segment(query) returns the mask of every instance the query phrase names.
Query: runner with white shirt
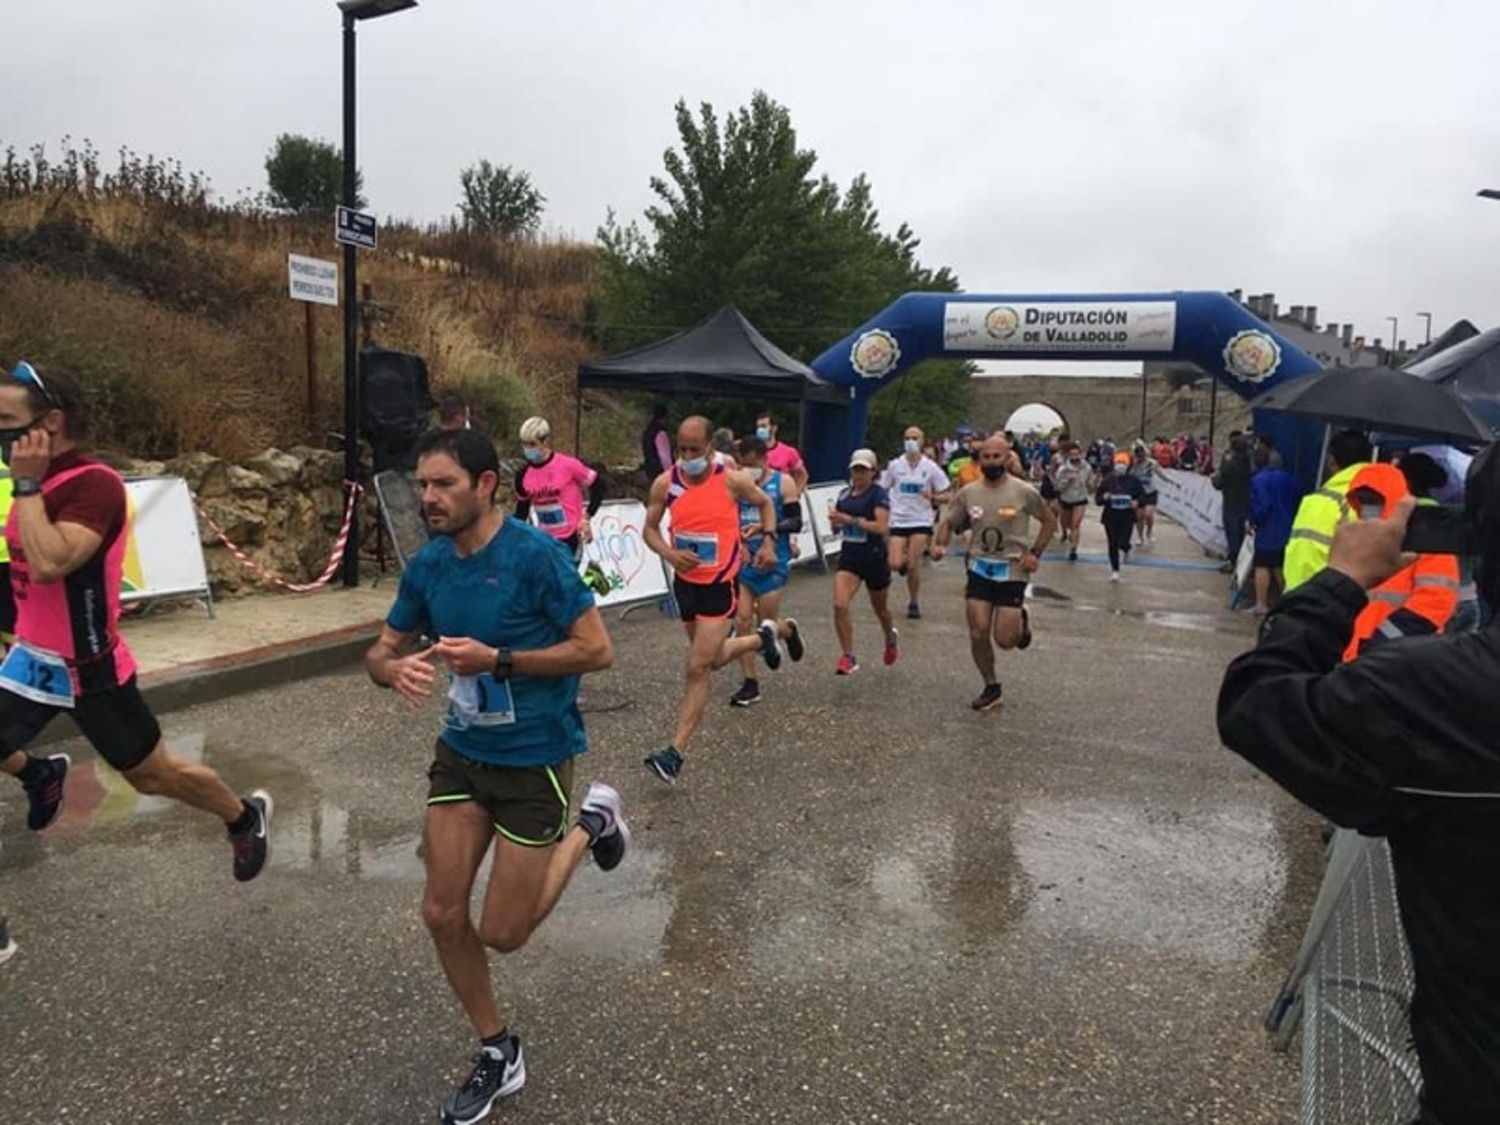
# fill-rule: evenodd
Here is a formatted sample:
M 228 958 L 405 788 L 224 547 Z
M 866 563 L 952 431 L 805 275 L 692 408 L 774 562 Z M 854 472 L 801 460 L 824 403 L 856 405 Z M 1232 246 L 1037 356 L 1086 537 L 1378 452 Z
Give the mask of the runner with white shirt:
M 907 618 L 913 620 L 920 619 L 920 565 L 933 532 L 934 520 L 934 505 L 945 503 L 951 490 L 948 476 L 937 464 L 922 453 L 924 435 L 920 427 L 907 427 L 904 436 L 904 453 L 889 463 L 879 483 L 890 496 L 891 508 L 888 553 L 891 571 L 905 577 L 908 591 Z

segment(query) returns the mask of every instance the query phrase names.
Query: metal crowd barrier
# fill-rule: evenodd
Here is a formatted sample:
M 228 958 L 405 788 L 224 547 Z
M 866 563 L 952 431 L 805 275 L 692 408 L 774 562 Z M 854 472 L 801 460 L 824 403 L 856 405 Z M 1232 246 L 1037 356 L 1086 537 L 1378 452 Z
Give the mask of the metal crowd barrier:
M 1289 1049 L 1299 1028 L 1302 1035 L 1302 1078 L 1301 1125 L 1408 1125 L 1417 1117 L 1422 1078 L 1410 1036 L 1408 1017 L 1413 987 L 1412 965 L 1399 920 L 1393 871 L 1387 842 L 1339 829 L 1330 843 L 1328 866 L 1299 955 L 1265 1022 L 1279 1050 Z

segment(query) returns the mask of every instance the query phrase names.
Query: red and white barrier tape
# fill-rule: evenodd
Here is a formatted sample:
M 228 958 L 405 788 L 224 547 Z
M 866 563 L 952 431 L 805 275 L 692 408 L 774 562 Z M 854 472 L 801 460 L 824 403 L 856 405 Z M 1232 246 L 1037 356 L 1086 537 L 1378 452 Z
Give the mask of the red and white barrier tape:
M 299 584 L 290 583 L 259 564 L 229 538 L 220 525 L 209 516 L 202 506 L 195 503 L 199 517 L 207 524 L 230 553 L 247 568 L 265 580 L 297 593 L 312 591 L 326 585 L 339 570 L 342 564 L 358 498 L 363 489 L 357 482 L 349 491 L 349 497 L 342 525 L 335 542 L 329 563 L 320 577 L 311 583 Z

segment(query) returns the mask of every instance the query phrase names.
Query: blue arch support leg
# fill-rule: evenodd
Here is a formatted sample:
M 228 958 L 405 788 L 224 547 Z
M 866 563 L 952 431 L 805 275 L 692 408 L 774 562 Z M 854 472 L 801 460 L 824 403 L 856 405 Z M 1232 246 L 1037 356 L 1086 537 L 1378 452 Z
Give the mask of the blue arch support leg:
M 849 407 L 804 404 L 802 442 L 811 480 L 843 479 L 850 453 L 863 443 L 869 398 L 916 363 L 927 358 L 1089 361 L 1189 361 L 1246 400 L 1287 380 L 1321 369 L 1316 361 L 1224 293 L 1213 291 L 1074 295 L 1025 295 L 910 293 L 899 299 L 812 361 L 817 374 L 854 392 Z M 1308 489 L 1316 485 L 1323 426 L 1279 414 L 1255 418 L 1256 431 L 1271 434 L 1288 467 Z

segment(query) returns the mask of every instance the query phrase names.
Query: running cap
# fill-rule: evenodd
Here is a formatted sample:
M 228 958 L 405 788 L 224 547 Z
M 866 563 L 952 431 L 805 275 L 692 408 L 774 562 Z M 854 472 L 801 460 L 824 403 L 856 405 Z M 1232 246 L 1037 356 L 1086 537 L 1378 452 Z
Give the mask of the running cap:
M 872 470 L 878 469 L 878 461 L 876 455 L 871 449 L 862 448 L 855 451 L 850 457 L 849 468 L 862 467 Z

